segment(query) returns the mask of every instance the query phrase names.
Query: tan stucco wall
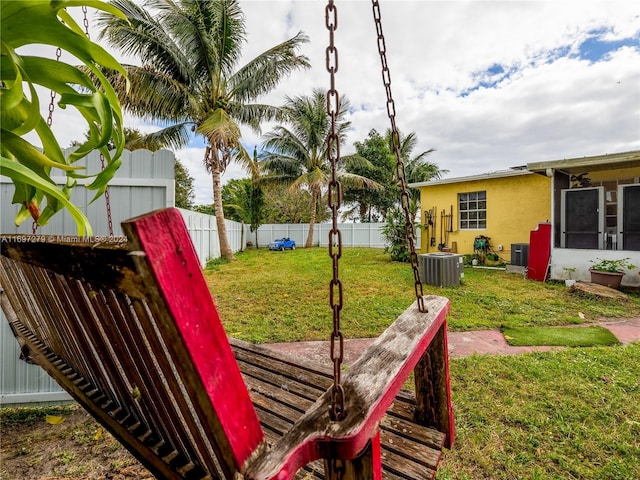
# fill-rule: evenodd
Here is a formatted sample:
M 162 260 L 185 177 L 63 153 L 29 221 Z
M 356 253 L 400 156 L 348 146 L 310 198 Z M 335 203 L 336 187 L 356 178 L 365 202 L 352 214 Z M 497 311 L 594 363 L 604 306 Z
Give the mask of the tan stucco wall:
M 437 214 L 436 237 L 436 247 L 429 246 L 429 235 L 423 230 L 420 247 L 423 253 L 437 251 L 437 246 L 440 242 L 440 213 L 444 209 L 448 214 L 453 204 L 453 232 L 449 233 L 448 247 L 452 247 L 454 241 L 457 245 L 457 253 L 472 254 L 474 239 L 479 235 L 490 237 L 490 244 L 504 260 L 511 261 L 511 243 L 529 243 L 530 231 L 535 229 L 538 223 L 551 220 L 551 179 L 540 174 L 527 174 L 523 175 L 503 177 L 426 186 L 421 187 L 421 203 L 423 214 L 420 224 L 424 224 L 424 212 L 435 206 Z M 487 228 L 475 230 L 459 230 L 458 193 L 486 191 L 487 201 Z M 498 245 L 503 245 L 503 250 L 498 252 Z

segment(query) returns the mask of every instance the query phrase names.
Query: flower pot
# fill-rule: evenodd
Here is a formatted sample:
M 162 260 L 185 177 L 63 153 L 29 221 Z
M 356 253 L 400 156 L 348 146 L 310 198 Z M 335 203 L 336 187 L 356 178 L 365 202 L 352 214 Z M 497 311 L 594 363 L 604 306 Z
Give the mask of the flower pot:
M 625 274 L 621 272 L 606 272 L 602 271 L 590 270 L 591 276 L 591 282 L 594 283 L 609 287 L 609 288 L 618 289 L 620 286 L 622 278 Z
M 569 287 L 573 286 L 576 282 L 576 280 L 572 279 L 565 279 L 565 284 L 568 288 Z

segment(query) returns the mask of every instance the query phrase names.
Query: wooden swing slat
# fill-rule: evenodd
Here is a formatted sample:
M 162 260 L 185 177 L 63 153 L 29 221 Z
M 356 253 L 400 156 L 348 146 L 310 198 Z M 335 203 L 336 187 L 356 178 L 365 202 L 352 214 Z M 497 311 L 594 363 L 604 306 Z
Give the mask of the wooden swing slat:
M 272 442 L 288 431 L 301 412 L 312 406 L 314 401 L 331 383 L 331 371 L 320 366 L 308 371 L 303 363 L 300 367 L 291 365 L 268 349 L 231 338 L 233 349 L 268 440 Z M 412 392 L 406 391 L 397 396 L 380 425 L 383 454 L 382 461 L 385 479 L 400 478 L 404 479 L 431 478 L 435 473 L 446 435 L 431 428 L 427 428 L 417 425 L 411 421 L 415 407 L 415 398 L 410 397 Z M 263 365 L 262 368 L 253 365 L 254 363 Z M 397 477 L 393 476 L 392 472 L 397 472 Z
M 278 472 L 295 472 L 310 461 L 329 456 L 345 459 L 353 458 L 364 449 L 368 441 L 374 436 L 380 421 L 404 383 L 441 327 L 448 312 L 448 301 L 442 297 L 433 297 L 428 301 L 430 312 L 426 314 L 420 313 L 416 302 L 399 317 L 349 368 L 343 376 L 347 411 L 347 417 L 339 422 L 332 422 L 329 417 L 330 405 L 330 391 L 325 392 L 270 451 L 252 458 L 252 465 L 245 471 L 250 478 L 274 478 Z
M 306 468 L 298 474 L 331 479 L 333 470 L 344 466 L 350 473 L 344 479 L 380 478 L 383 469 L 385 479 L 432 478 L 443 448 L 453 439 L 446 353 L 446 322 L 449 301 L 440 297 L 426 298 L 432 314 L 420 315 L 414 306 L 401 316 L 344 375 L 349 414 L 346 420 L 335 425 L 328 421 L 328 393 L 323 393 L 331 384 L 331 372 L 282 357 L 261 347 L 226 338 L 180 212 L 169 209 L 131 220 L 123 225 L 130 245 L 71 243 L 20 243 L 16 237 L 2 237 L 2 305 L 25 356 L 35 360 L 159 478 L 234 478 L 242 472 L 245 478 L 292 478 L 300 466 Z M 407 375 L 417 366 L 417 398 L 399 391 Z M 326 456 L 325 465 L 309 462 Z

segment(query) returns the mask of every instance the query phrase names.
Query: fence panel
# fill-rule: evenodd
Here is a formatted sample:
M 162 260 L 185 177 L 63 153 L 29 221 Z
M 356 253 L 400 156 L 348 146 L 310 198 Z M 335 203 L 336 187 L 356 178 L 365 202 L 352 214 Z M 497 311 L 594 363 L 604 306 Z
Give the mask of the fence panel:
M 341 231 L 343 246 L 348 247 L 359 247 L 384 248 L 387 242 L 381 231 L 384 223 L 342 223 L 338 225 Z M 297 245 L 303 246 L 306 241 L 309 229 L 309 224 L 266 224 L 259 227 L 258 232 L 258 245 L 265 248 L 269 242 L 278 238 L 287 237 L 295 240 Z M 327 246 L 329 241 L 329 233 L 332 224 L 323 223 L 314 225 L 313 246 Z M 416 228 L 416 245 L 420 244 L 421 228 Z M 255 242 L 253 238 L 249 241 Z
M 122 165 L 110 183 L 110 202 L 115 236 L 123 235 L 120 224 L 123 220 L 157 209 L 174 206 L 175 191 L 174 180 L 174 154 L 167 150 L 152 152 L 145 150 L 137 150 L 130 152 L 125 150 L 122 159 Z M 23 404 L 33 402 L 53 402 L 71 399 L 39 366 L 27 364 L 19 359 L 19 349 L 4 314 L 0 312 L 0 404 Z M 104 196 L 91 203 L 95 193 L 84 188 L 86 180 L 79 180 L 79 186 L 72 191 L 72 201 L 81 208 L 92 224 L 94 236 L 109 236 L 108 221 Z M 12 204 L 13 185 L 7 177 L 0 177 L 0 201 L 1 208 L 0 227 L 2 233 L 29 234 L 33 229 L 30 221 L 24 222 L 20 227 L 15 226 L 14 219 L 20 207 Z M 48 225 L 39 228 L 37 233 L 45 235 L 77 235 L 77 227 L 69 214 L 65 210 L 53 217 Z M 97 172 L 101 169 L 99 154 L 94 152 L 78 163 L 84 165 L 88 172 Z M 64 184 L 65 178 L 53 178 L 57 183 Z
M 152 152 L 145 150 L 136 150 L 132 152 L 125 150 L 122 159 L 122 165 L 110 183 L 110 198 L 114 235 L 118 236 L 122 234 L 120 223 L 124 220 L 155 209 L 174 206 L 175 191 L 174 180 L 174 153 L 167 150 Z M 87 215 L 95 236 L 105 236 L 109 234 L 107 213 L 104 196 L 91 203 L 95 193 L 82 187 L 87 184 L 87 180 L 79 179 L 79 187 L 73 190 L 71 200 Z M 24 234 L 31 233 L 33 223 L 27 220 L 20 227 L 15 226 L 14 219 L 20 207 L 12 204 L 13 185 L 7 177 L 0 177 L 0 200 L 2 207 L 2 215 L 0 221 L 1 233 L 13 233 Z M 76 235 L 77 227 L 68 212 L 62 211 L 55 215 L 47 225 L 39 228 L 38 233 L 46 235 Z M 78 162 L 83 164 L 89 173 L 100 170 L 100 160 L 98 152 L 94 152 Z M 66 181 L 64 177 L 54 177 L 54 181 L 61 185 Z
M 164 150 L 153 153 L 145 150 L 137 150 L 133 152 L 124 151 L 123 164 L 110 184 L 110 196 L 114 235 L 121 236 L 120 221 L 157 209 L 174 206 L 175 191 L 174 180 L 174 157 L 172 152 Z M 71 399 L 40 367 L 27 364 L 19 359 L 19 348 L 3 313 L 0 314 L 0 405 L 66 401 Z M 270 224 L 261 226 L 257 232 L 249 232 L 249 228 L 239 223 L 227 220 L 226 225 L 228 237 L 234 252 L 239 251 L 249 241 L 263 247 L 276 238 L 288 237 L 293 239 L 301 246 L 305 244 L 310 224 Z M 202 265 L 210 258 L 221 257 L 215 217 L 180 209 Z M 385 240 L 380 231 L 382 224 L 365 224 L 347 223 L 339 225 L 342 232 L 343 245 L 347 247 L 359 246 L 377 248 L 385 247 Z M 93 193 L 81 187 L 74 189 L 72 200 L 76 205 L 80 205 L 90 221 L 96 236 L 105 236 L 109 233 L 104 197 L 92 203 Z M 8 178 L 0 177 L 0 204 L 2 208 L 0 226 L 2 233 L 31 233 L 31 225 L 28 221 L 19 227 L 14 226 L 14 219 L 19 207 L 11 204 L 14 187 Z M 77 231 L 76 225 L 67 212 L 61 212 L 52 219 L 49 225 L 39 228 L 38 233 L 46 235 L 75 235 Z M 326 247 L 329 240 L 330 224 L 315 224 L 313 245 Z M 88 172 L 96 172 L 100 167 L 99 155 L 93 153 L 85 161 Z M 417 229 L 418 238 L 421 232 Z
M 213 216 L 183 209 L 179 209 L 183 216 L 201 264 L 204 266 L 209 258 L 219 258 L 221 255 L 216 218 Z M 229 241 L 234 252 L 240 251 L 247 240 L 246 235 L 248 231 L 248 227 L 235 221 L 225 220 L 225 224 Z

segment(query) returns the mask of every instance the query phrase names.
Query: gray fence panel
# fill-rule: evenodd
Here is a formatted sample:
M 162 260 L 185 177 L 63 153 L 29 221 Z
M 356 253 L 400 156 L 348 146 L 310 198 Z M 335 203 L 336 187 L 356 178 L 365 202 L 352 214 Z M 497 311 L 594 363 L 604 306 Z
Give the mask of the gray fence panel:
M 127 219 L 160 208 L 175 206 L 174 159 L 173 152 L 166 150 L 151 152 L 147 150 L 136 150 L 132 152 L 125 150 L 122 157 L 122 165 L 110 183 L 109 191 L 114 232 L 117 236 L 122 234 L 120 223 Z M 94 236 L 105 236 L 109 234 L 106 205 L 104 196 L 91 203 L 96 193 L 80 187 L 72 191 L 72 202 L 83 210 L 93 228 Z M 14 219 L 20 206 L 11 204 L 14 190 L 13 185 L 7 177 L 0 177 L 0 201 L 1 209 L 0 228 L 3 233 L 31 233 L 33 223 L 27 220 L 19 227 L 15 226 Z M 68 212 L 64 211 L 55 215 L 48 224 L 38 229 L 39 234 L 70 235 L 77 235 L 77 227 Z M 94 152 L 77 163 L 86 167 L 88 172 L 100 171 L 101 164 L 98 152 Z M 64 177 L 53 179 L 61 185 L 65 182 Z M 80 179 L 79 182 L 82 186 L 87 181 Z
M 152 152 L 145 150 L 123 152 L 122 165 L 110 184 L 110 198 L 114 235 L 122 235 L 120 221 L 157 209 L 173 206 L 175 197 L 174 174 L 174 154 L 167 150 Z M 0 312 L 0 404 L 23 404 L 31 402 L 53 402 L 69 400 L 69 396 L 40 367 L 27 364 L 19 359 L 19 348 L 4 314 Z M 91 203 L 94 193 L 79 186 L 72 193 L 72 201 L 82 209 L 92 225 L 94 236 L 105 236 L 109 234 L 105 201 L 102 197 Z M 2 233 L 32 233 L 31 221 L 27 221 L 17 228 L 13 222 L 20 206 L 11 204 L 13 193 L 13 185 L 7 177 L 0 177 L 0 226 Z M 56 214 L 48 225 L 39 228 L 38 233 L 45 235 L 77 235 L 77 227 L 67 211 Z M 101 167 L 99 155 L 95 152 L 79 162 L 86 167 L 88 172 L 98 172 Z M 61 185 L 65 178 L 54 178 Z

